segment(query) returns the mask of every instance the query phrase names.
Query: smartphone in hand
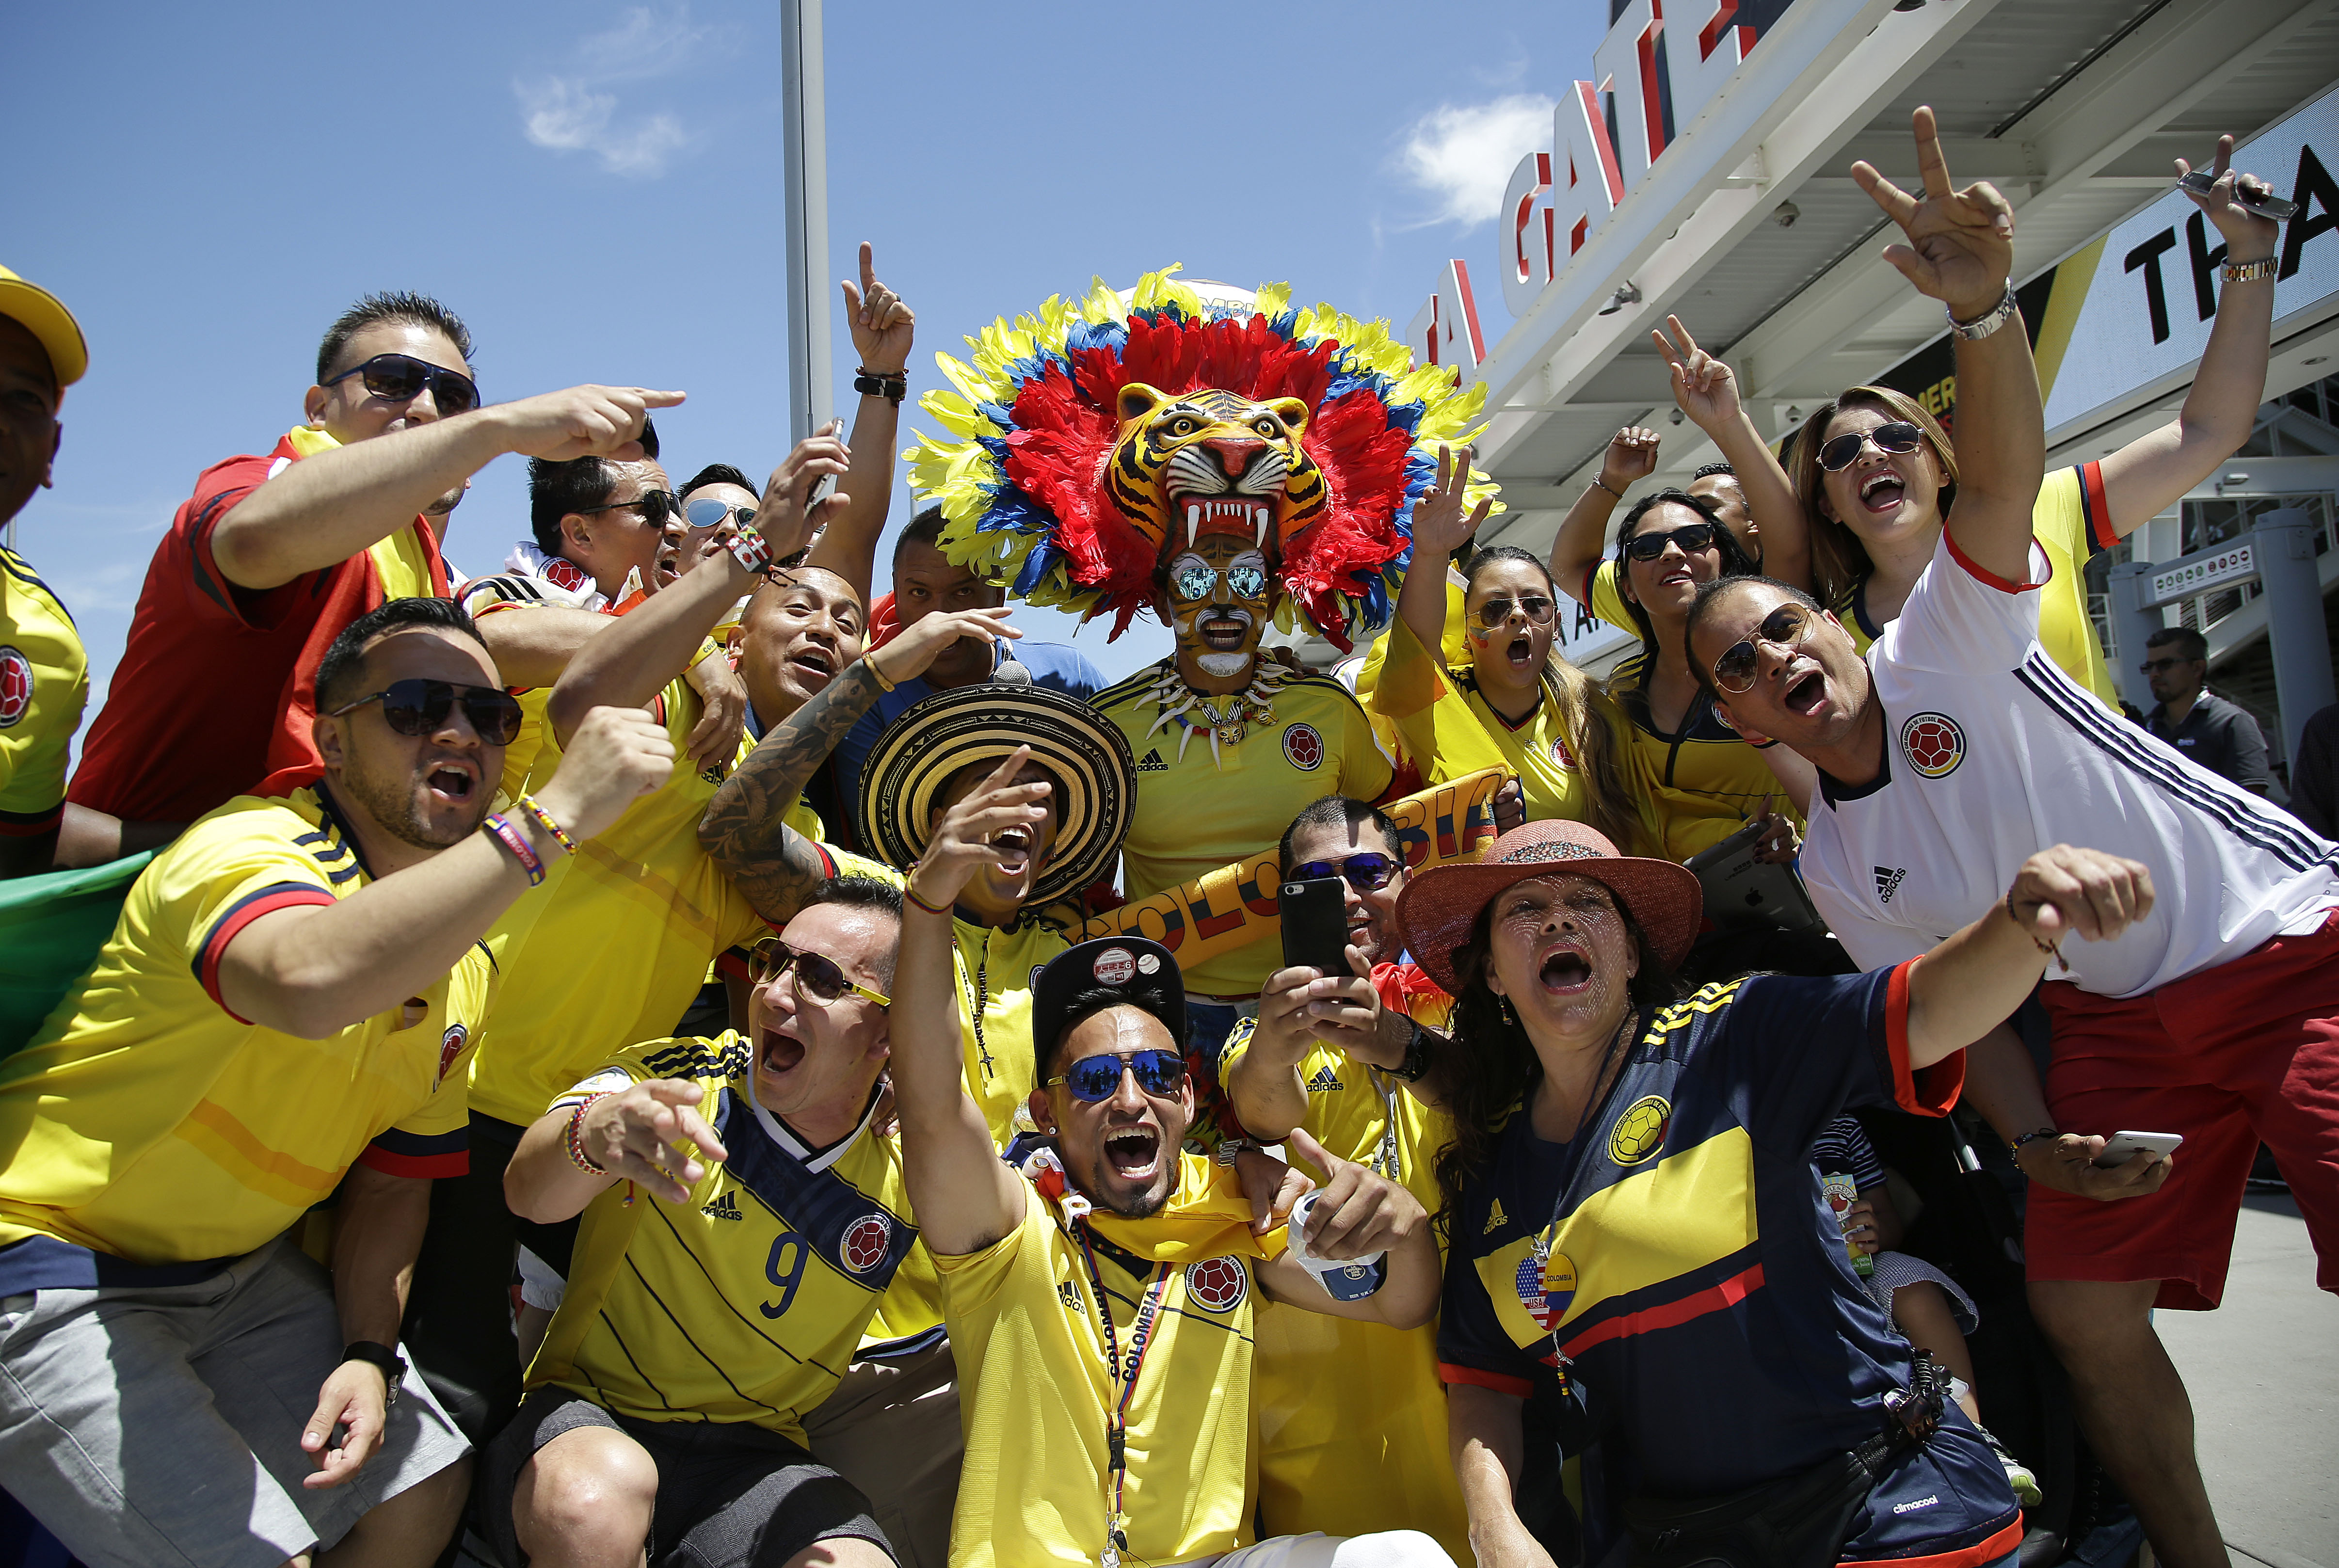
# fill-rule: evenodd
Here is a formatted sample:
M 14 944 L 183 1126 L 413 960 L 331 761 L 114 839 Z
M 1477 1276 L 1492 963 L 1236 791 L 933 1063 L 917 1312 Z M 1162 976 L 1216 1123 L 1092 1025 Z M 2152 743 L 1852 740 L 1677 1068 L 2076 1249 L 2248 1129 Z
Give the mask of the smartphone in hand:
M 2287 222 L 2297 215 L 2299 209 L 2295 202 L 2275 195 L 2269 191 L 2242 188 L 2237 181 L 2233 199 L 2235 203 L 2254 215 L 2278 222 Z M 2195 170 L 2179 178 L 2177 186 L 2197 196 L 2207 197 L 2216 182 L 2208 170 Z
M 2121 1130 L 2107 1139 L 2104 1149 L 2092 1162 L 2096 1167 L 2107 1169 L 2123 1166 L 2139 1153 L 2147 1156 L 2147 1164 L 2166 1158 L 2185 1141 L 2181 1134 Z
M 1284 882 L 1278 892 L 1285 967 L 1313 967 L 1327 977 L 1344 979 L 1355 976 L 1345 953 L 1349 944 L 1344 884 L 1337 877 Z

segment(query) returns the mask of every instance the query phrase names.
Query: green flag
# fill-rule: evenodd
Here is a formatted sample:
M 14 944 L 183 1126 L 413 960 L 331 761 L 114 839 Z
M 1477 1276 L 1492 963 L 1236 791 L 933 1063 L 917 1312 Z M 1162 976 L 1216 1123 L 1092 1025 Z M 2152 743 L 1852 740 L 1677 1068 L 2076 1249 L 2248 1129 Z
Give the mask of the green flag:
M 150 851 L 94 868 L 0 881 L 0 1058 L 13 1053 L 29 1041 L 51 1011 L 94 963 L 115 927 L 129 890 L 154 855 Z

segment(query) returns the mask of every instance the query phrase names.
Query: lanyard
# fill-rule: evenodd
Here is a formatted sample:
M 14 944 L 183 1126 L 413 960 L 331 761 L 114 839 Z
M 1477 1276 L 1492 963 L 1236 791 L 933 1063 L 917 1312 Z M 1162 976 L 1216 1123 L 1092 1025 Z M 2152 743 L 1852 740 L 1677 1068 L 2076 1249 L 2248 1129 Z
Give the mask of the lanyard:
M 1172 1267 L 1162 1263 L 1140 1300 L 1132 1330 L 1125 1378 L 1116 1334 L 1088 1228 L 1083 1224 L 1077 1233 L 1102 1330 L 1109 1376 L 1120 1387 L 1119 1398 L 1106 1409 L 1110 1488 L 1107 1543 L 1100 1557 L 1101 1568 L 1120 1568 L 1121 1552 L 1127 1548 L 1127 1517 L 1122 1506 L 1127 1467 L 1126 1452 L 1127 1415 L 1166 1294 Z
M 1380 1097 L 1384 1109 L 1384 1129 L 1375 1167 L 1376 1173 L 1390 1180 L 1402 1182 L 1404 1178 L 1397 1129 L 1396 1090 L 1394 1080 L 1377 1069 L 1367 1065 L 1368 1080 Z
M 977 1051 L 977 1059 L 987 1085 L 995 1076 L 994 1064 L 987 1048 L 983 1021 L 987 1001 L 987 971 L 989 956 L 990 929 L 984 928 L 982 956 L 979 962 L 975 986 L 969 988 L 961 973 L 961 991 L 967 1003 Z M 959 965 L 962 972 L 962 952 Z

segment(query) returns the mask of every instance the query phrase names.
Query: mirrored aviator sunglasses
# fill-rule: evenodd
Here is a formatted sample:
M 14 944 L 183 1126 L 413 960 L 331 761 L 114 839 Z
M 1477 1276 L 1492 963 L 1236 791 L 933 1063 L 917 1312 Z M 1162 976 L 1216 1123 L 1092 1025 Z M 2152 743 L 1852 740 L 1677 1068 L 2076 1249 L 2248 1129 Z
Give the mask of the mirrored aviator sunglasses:
M 1827 440 L 1819 449 L 1818 460 L 1822 470 L 1838 473 L 1858 459 L 1865 441 L 1871 441 L 1882 453 L 1900 455 L 1914 450 L 1924 438 L 1922 430 L 1915 424 L 1904 421 L 1889 421 L 1866 431 L 1847 432 Z
M 727 503 L 711 497 L 690 498 L 683 503 L 683 515 L 688 526 L 695 529 L 710 529 L 720 526 L 735 512 L 738 526 L 745 528 L 752 525 L 758 510 L 755 506 Z
M 1149 1095 L 1166 1098 L 1176 1095 L 1187 1079 L 1187 1068 L 1182 1057 L 1172 1051 L 1143 1049 L 1125 1058 L 1110 1054 L 1087 1057 L 1071 1064 L 1062 1076 L 1048 1080 L 1048 1086 L 1065 1085 L 1073 1098 L 1086 1103 L 1099 1103 L 1111 1098 L 1119 1090 L 1124 1071 L 1133 1072 L 1140 1088 Z
M 386 400 L 401 402 L 413 399 L 428 386 L 439 413 L 444 416 L 469 411 L 479 405 L 478 386 L 469 377 L 405 354 L 385 352 L 329 380 L 323 384 L 330 387 L 354 376 L 362 377 L 366 392 Z
M 1732 645 L 1713 662 L 1712 674 L 1716 687 L 1728 694 L 1742 694 L 1753 688 L 1759 666 L 1758 641 L 1790 650 L 1800 646 L 1808 636 L 1817 618 L 1801 604 L 1789 603 L 1776 606 L 1756 627 L 1752 636 Z
M 335 710 L 328 716 L 340 716 L 374 701 L 381 704 L 384 720 L 394 732 L 414 737 L 429 735 L 443 725 L 459 701 L 472 728 L 486 744 L 507 746 L 518 734 L 523 715 L 519 703 L 503 689 L 413 677 L 393 682 L 382 690 L 357 699 Z
M 1295 865 L 1288 874 L 1288 880 L 1298 881 L 1344 878 L 1357 893 L 1368 893 L 1385 888 L 1402 868 L 1402 862 L 1375 853 L 1362 853 L 1339 861 L 1314 861 Z

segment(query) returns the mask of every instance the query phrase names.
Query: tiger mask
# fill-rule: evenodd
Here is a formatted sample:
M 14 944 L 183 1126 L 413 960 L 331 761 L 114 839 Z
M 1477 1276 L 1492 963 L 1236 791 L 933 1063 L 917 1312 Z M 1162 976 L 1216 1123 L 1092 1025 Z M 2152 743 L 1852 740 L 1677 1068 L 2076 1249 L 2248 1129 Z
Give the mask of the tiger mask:
M 1120 429 L 1107 467 L 1109 494 L 1124 521 L 1162 558 L 1211 533 L 1234 533 L 1273 559 L 1292 537 L 1323 517 L 1327 503 L 1324 475 L 1300 441 L 1310 412 L 1308 402 L 1294 397 L 1257 402 L 1224 390 L 1205 389 L 1174 396 L 1133 381 L 1118 395 Z

